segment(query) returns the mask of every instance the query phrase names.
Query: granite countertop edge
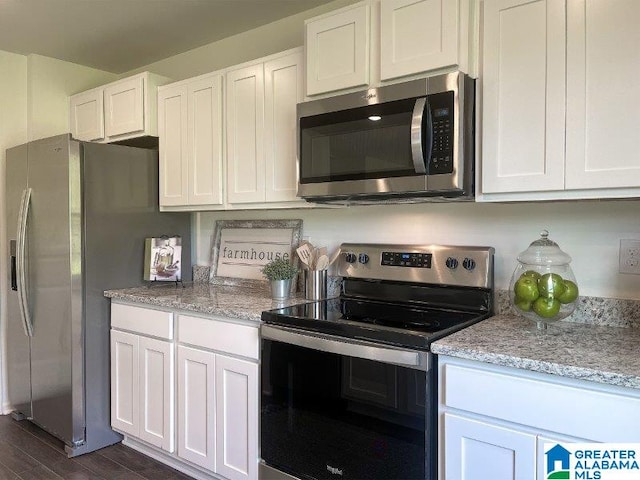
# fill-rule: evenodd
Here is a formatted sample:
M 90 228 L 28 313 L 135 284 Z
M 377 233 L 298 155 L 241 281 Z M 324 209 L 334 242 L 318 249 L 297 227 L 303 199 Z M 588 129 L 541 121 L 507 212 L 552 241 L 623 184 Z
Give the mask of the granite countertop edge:
M 227 318 L 251 321 L 260 323 L 262 311 L 308 302 L 299 295 L 295 295 L 288 299 L 275 301 L 270 297 L 268 291 L 258 291 L 254 289 L 241 287 L 194 284 L 183 287 L 148 287 L 148 286 L 109 290 L 104 292 L 105 297 L 116 300 L 208 315 L 222 316 Z
M 636 329 L 618 327 L 576 324 L 565 322 L 550 326 L 548 332 L 536 332 L 534 327 L 525 320 L 511 315 L 497 315 L 432 343 L 431 349 L 433 353 L 491 364 L 615 386 L 640 389 L 640 361 L 634 353 L 640 350 L 640 332 Z

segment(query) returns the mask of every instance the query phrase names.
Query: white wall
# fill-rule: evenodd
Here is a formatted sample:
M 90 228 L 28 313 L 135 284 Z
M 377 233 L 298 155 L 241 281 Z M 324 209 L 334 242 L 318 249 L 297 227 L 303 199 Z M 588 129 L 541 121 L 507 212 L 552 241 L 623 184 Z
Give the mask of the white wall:
M 358 0 L 335 0 L 328 4 L 297 14 L 249 31 L 162 60 L 133 70 L 122 75 L 124 77 L 144 71 L 149 71 L 172 78 L 177 81 L 217 70 L 303 45 L 304 41 L 304 20 L 357 2 Z
M 28 55 L 28 62 L 28 139 L 33 140 L 70 132 L 68 96 L 117 80 L 117 75 L 111 73 L 76 64 L 38 55 Z
M 303 234 L 315 245 L 327 245 L 331 250 L 343 242 L 360 242 L 480 245 L 493 246 L 496 250 L 495 262 L 496 288 L 507 289 L 519 254 L 538 238 L 541 230 L 549 229 L 551 239 L 573 258 L 572 264 L 582 295 L 635 299 L 640 300 L 640 275 L 618 274 L 619 239 L 640 239 L 640 200 L 621 201 L 577 201 L 510 204 L 462 203 L 432 203 L 411 205 L 361 206 L 336 209 L 225 212 L 197 214 L 196 231 L 197 263 L 203 265 L 208 264 L 215 219 L 303 219 Z

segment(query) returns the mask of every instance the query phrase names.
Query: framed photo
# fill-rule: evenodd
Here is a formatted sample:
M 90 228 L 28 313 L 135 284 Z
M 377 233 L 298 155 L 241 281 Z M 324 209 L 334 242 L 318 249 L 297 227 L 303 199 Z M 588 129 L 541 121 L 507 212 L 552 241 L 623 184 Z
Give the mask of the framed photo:
M 260 270 L 266 264 L 275 259 L 280 258 L 288 259 L 298 268 L 298 260 L 295 250 L 301 240 L 302 226 L 302 219 L 293 220 L 250 220 L 246 221 L 222 220 L 216 221 L 212 243 L 210 283 L 214 284 L 233 285 L 250 282 L 267 282 Z
M 173 237 L 154 237 L 145 239 L 145 245 L 144 280 L 151 281 L 181 281 L 181 237 L 177 236 Z

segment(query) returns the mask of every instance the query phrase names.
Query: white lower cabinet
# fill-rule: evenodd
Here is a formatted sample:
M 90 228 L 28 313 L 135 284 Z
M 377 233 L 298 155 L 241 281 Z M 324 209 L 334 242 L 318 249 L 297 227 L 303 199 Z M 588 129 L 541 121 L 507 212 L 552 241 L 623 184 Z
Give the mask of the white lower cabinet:
M 257 325 L 235 323 L 228 319 L 213 317 L 200 317 L 113 303 L 111 339 L 112 427 L 125 435 L 125 443 L 196 478 L 206 479 L 253 480 L 258 479 L 259 371 L 259 337 Z
M 174 388 L 174 360 L 172 344 L 167 341 L 112 329 L 111 334 L 111 397 L 112 427 L 124 433 L 133 435 L 150 444 L 169 452 L 174 452 L 174 420 L 173 416 Z
M 469 418 L 463 416 L 446 413 L 443 416 L 445 435 L 445 470 L 447 479 L 476 480 L 496 479 L 505 480 L 531 479 L 531 472 L 535 471 L 536 437 L 535 435 L 500 426 L 487 422 Z
M 640 394 L 637 390 L 479 362 L 459 359 L 440 355 L 438 359 L 439 369 L 439 480 L 483 480 L 488 479 L 511 480 L 544 480 L 546 476 L 544 448 L 545 443 L 572 442 L 636 442 L 640 424 Z
M 215 354 L 183 346 L 178 346 L 178 456 L 206 469 L 215 470 L 216 451 L 215 418 Z
M 216 355 L 215 375 L 216 435 L 216 472 L 232 480 L 245 480 L 257 478 L 258 438 L 259 411 L 258 398 L 258 364 L 222 355 Z

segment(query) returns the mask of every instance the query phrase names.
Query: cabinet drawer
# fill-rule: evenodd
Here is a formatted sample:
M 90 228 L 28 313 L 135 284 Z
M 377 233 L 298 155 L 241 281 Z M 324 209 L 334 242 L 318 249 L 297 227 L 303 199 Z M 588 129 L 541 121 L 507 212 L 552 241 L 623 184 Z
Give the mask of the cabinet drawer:
M 178 341 L 184 343 L 196 346 L 251 358 L 258 359 L 259 343 L 259 331 L 257 327 L 236 324 L 209 318 L 203 318 L 184 315 L 178 315 Z
M 474 368 L 452 364 L 444 364 L 442 381 L 444 386 L 442 401 L 446 406 L 532 427 L 538 429 L 552 431 L 593 441 L 612 442 L 637 442 L 637 433 L 640 429 L 640 399 L 637 395 L 606 391 L 606 386 L 590 388 L 589 382 L 573 381 L 555 378 L 545 381 L 544 374 L 529 374 L 512 369 L 490 369 Z
M 169 312 L 115 303 L 111 303 L 111 327 L 113 328 L 126 330 L 137 333 L 165 339 L 172 340 L 174 336 L 173 327 L 173 314 Z

